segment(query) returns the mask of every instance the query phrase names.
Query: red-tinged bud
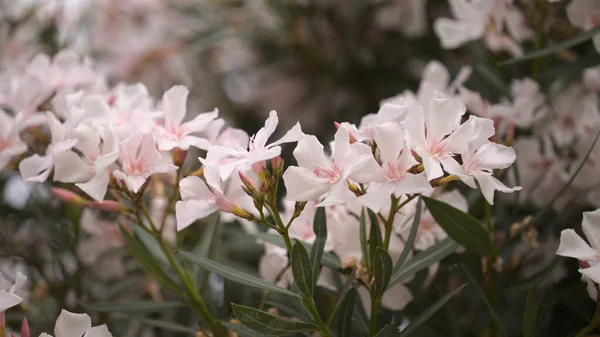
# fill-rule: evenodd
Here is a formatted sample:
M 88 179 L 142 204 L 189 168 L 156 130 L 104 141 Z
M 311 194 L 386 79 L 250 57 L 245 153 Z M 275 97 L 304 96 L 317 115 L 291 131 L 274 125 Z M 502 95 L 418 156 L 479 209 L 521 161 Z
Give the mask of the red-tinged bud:
M 341 125 L 339 122 L 335 121 L 334 124 L 337 130 L 338 128 L 339 130 L 339 128 Z
M 266 170 L 266 161 L 260 161 L 251 165 L 252 170 L 261 177 L 265 176 L 264 175 L 264 171 Z
M 5 312 L 3 311 L 1 312 L 0 313 L 0 329 L 2 329 L 3 330 L 6 325 L 5 314 Z
M 589 262 L 580 260 L 578 260 L 578 263 L 580 267 L 580 269 L 585 269 L 590 268 L 590 266 Z
M 277 157 L 271 159 L 271 164 L 273 169 L 279 169 L 281 168 L 283 164 L 283 160 L 282 160 L 281 156 L 277 156 Z
M 21 337 L 30 337 L 31 333 L 30 332 L 30 328 L 26 317 L 24 317 L 22 322 L 21 333 Z
M 172 153 L 172 157 L 174 165 L 181 167 L 183 164 L 187 155 L 188 150 L 182 150 L 178 148 L 174 148 Z
M 65 202 L 77 204 L 85 204 L 86 202 L 85 200 L 75 193 L 71 191 L 65 189 L 54 187 L 52 187 L 51 190 L 54 195 Z
M 238 171 L 240 179 L 244 185 L 250 188 L 255 189 L 256 189 L 256 186 L 252 180 L 252 179 L 242 172 L 240 171 Z
M 127 210 L 127 208 L 119 202 L 111 200 L 104 200 L 106 201 L 98 202 L 96 201 L 91 204 L 94 207 L 105 211 L 112 212 L 123 212 Z

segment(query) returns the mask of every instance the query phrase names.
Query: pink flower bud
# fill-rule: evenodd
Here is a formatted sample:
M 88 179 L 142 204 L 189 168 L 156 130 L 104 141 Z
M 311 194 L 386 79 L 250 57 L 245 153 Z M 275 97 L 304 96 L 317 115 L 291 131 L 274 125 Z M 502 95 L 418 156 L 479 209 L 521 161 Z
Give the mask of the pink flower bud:
M 590 268 L 590 266 L 589 262 L 580 260 L 578 260 L 578 263 L 581 269 L 585 269 Z
M 122 212 L 126 210 L 127 208 L 120 203 L 116 201 L 110 200 L 106 200 L 101 202 L 94 201 L 96 202 L 92 202 L 92 206 L 99 209 L 110 212 Z
M 252 165 L 252 170 L 260 176 L 263 176 L 266 169 L 266 161 L 260 161 L 253 164 Z
M 283 162 L 283 161 L 280 155 L 276 157 L 271 159 L 271 164 L 273 168 L 280 168 L 282 166 Z
M 85 200 L 75 193 L 71 191 L 65 189 L 54 187 L 52 187 L 51 190 L 54 195 L 63 201 L 68 203 L 81 204 L 85 204 L 86 202 Z
M 256 186 L 252 180 L 252 179 L 242 172 L 238 170 L 239 176 L 243 184 L 248 187 L 254 189 L 256 189 Z
M 21 337 L 30 337 L 30 328 L 26 317 L 24 317 L 22 322 L 21 333 Z

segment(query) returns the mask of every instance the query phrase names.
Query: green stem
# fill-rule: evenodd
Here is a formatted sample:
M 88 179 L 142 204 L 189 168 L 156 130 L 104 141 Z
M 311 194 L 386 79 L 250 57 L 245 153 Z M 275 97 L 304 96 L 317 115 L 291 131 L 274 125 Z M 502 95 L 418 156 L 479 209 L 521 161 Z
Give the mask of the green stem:
M 576 337 L 583 337 L 587 335 L 594 330 L 597 326 L 599 322 L 600 318 L 600 302 L 597 302 L 597 304 L 596 309 L 591 321 L 590 322 L 583 330 L 576 335 Z
M 391 238 L 391 231 L 392 233 L 394 219 L 397 212 L 396 209 L 398 206 L 398 198 L 392 195 L 392 200 L 389 214 L 387 219 L 384 224 L 385 230 L 384 240 L 383 244 L 383 248 L 387 251 L 389 250 L 389 246 Z
M 369 332 L 369 337 L 374 337 L 377 331 L 377 315 L 379 310 L 381 299 L 382 298 L 378 297 L 373 298 L 373 293 L 371 292 L 372 301 L 371 312 L 371 316 Z
M 331 336 L 329 331 L 322 320 L 320 316 L 312 298 L 305 298 L 304 301 L 303 301 L 306 307 L 314 318 L 321 332 L 321 336 L 323 337 L 327 337 Z

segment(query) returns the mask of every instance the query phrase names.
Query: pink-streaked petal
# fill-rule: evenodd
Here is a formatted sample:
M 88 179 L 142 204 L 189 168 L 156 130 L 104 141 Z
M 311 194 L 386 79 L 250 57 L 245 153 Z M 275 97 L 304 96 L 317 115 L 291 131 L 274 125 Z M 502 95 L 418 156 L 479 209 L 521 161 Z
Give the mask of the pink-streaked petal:
M 303 167 L 290 166 L 283 175 L 284 182 L 286 189 L 286 199 L 294 201 L 309 201 L 316 200 L 330 189 L 330 184 L 327 179 L 318 177 L 311 171 Z
M 56 337 L 82 337 L 87 329 L 91 328 L 91 318 L 86 314 L 80 314 L 72 313 L 63 309 L 57 320 L 55 325 L 54 332 Z

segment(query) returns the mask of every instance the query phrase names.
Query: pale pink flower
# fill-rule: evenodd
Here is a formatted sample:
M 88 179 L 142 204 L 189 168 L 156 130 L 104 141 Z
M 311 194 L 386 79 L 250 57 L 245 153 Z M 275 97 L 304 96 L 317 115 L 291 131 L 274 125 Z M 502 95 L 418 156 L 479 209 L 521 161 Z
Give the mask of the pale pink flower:
M 19 135 L 19 131 L 14 118 L 4 111 L 0 109 L 0 170 L 4 169 L 11 159 L 27 151 L 27 146 L 21 139 Z
M 107 127 L 102 127 L 102 133 L 98 132 L 94 127 L 81 124 L 73 133 L 78 141 L 74 148 L 81 154 L 79 154 L 71 150 L 58 153 L 54 155 L 54 180 L 69 183 L 73 183 L 96 201 L 103 201 L 110 179 L 110 166 L 118 160 L 119 154 L 118 141 L 112 130 Z
M 89 315 L 72 313 L 63 309 L 60 314 L 56 322 L 54 329 L 54 337 L 112 337 L 112 335 L 105 324 L 92 327 L 91 319 Z M 42 333 L 39 337 L 53 337 L 46 333 Z
M 461 119 L 466 111 L 464 104 L 457 99 L 440 98 L 437 94 L 438 98 L 433 98 L 426 109 L 419 106 L 414 107 L 409 113 L 408 117 L 402 123 L 408 135 L 409 147 L 421 157 L 428 180 L 432 180 L 443 176 L 442 164 L 445 164 L 448 160 L 452 160 L 452 155 L 459 152 L 466 147 L 472 136 L 469 127 L 465 125 L 460 125 Z
M 369 146 L 358 142 L 350 144 L 349 131 L 341 126 L 336 133 L 332 148 L 332 154 L 330 158 L 325 157 L 323 146 L 314 136 L 307 136 L 299 141 L 294 153 L 299 166 L 290 166 L 285 172 L 283 177 L 287 192 L 287 199 L 295 201 L 315 201 L 327 192 L 327 196 L 318 206 L 328 206 L 345 203 L 353 196 L 348 187 L 348 181 L 352 180 L 359 183 L 366 183 L 378 178 L 377 170 L 379 166 L 374 159 Z
M 194 176 L 190 176 L 181 180 L 179 184 L 181 196 L 182 200 L 176 203 L 176 209 L 177 231 L 183 230 L 197 220 L 205 217 L 217 211 L 232 212 L 235 206 L 223 193 L 219 185 L 214 185 L 209 182 L 209 187 L 201 178 Z
M 0 313 L 12 307 L 16 306 L 21 303 L 23 299 L 15 294 L 15 292 L 22 288 L 28 278 L 17 270 L 14 284 L 12 284 L 5 279 L 1 272 L 0 275 Z
M 444 162 L 444 168 L 450 173 L 456 175 L 466 184 L 472 188 L 476 188 L 475 179 L 478 182 L 484 197 L 491 204 L 493 204 L 494 191 L 498 190 L 505 193 L 510 193 L 521 190 L 520 186 L 509 188 L 493 176 L 493 170 L 504 169 L 512 165 L 516 158 L 514 149 L 503 145 L 491 142 L 487 139 L 494 134 L 493 124 L 491 120 L 471 116 L 468 122 L 463 125 L 472 127 L 472 137 L 465 148 L 460 151 L 462 162 L 461 166 L 452 158 Z
M 46 117 L 51 137 L 51 141 L 46 150 L 46 154 L 43 156 L 36 154 L 22 160 L 19 164 L 19 170 L 25 181 L 30 182 L 42 182 L 47 179 L 54 165 L 54 156 L 60 153 L 72 149 L 77 143 L 77 139 L 73 136 L 72 132 L 79 124 L 81 116 L 71 118 L 62 123 L 50 112 L 47 112 Z
M 120 181 L 125 183 L 128 189 L 136 194 L 142 186 L 151 175 L 158 173 L 165 173 L 172 172 L 177 170 L 177 166 L 165 162 L 156 147 L 156 143 L 152 134 L 143 134 L 139 132 L 134 134 L 120 144 L 119 153 L 119 159 L 122 169 L 113 171 L 114 177 Z
M 424 175 L 418 175 L 407 172 L 411 167 L 419 164 L 413 156 L 405 141 L 405 131 L 400 125 L 394 122 L 389 122 L 377 126 L 375 129 L 374 139 L 377 145 L 382 164 L 379 169 L 380 179 L 374 180 L 382 184 L 371 184 L 366 194 L 358 198 L 360 201 L 375 212 L 379 212 L 382 208 L 390 202 L 390 194 L 400 198 L 403 194 L 423 193 L 429 193 L 432 189 L 430 183 Z
M 493 8 L 495 0 L 449 0 L 450 8 L 455 19 L 439 18 L 434 22 L 433 28 L 436 34 L 440 39 L 442 47 L 448 49 L 454 49 L 468 42 L 479 39 L 483 36 L 487 26 L 490 14 Z
M 217 109 L 209 113 L 200 114 L 190 121 L 183 123 L 182 122 L 186 114 L 186 103 L 189 90 L 183 86 L 179 85 L 173 87 L 164 93 L 161 104 L 161 109 L 164 114 L 164 125 L 157 128 L 158 140 L 157 138 L 158 148 L 162 151 L 168 151 L 174 148 L 178 148 L 182 150 L 188 150 L 191 145 L 201 149 L 207 150 L 210 145 L 207 139 L 192 135 L 194 134 L 206 131 L 218 114 Z
M 298 123 L 291 129 L 280 139 L 267 145 L 268 140 L 275 131 L 278 124 L 278 119 L 276 111 L 271 111 L 269 117 L 265 122 L 265 125 L 252 137 L 247 144 L 237 144 L 233 147 L 227 146 L 215 145 L 210 147 L 206 156 L 207 161 L 219 163 L 221 178 L 225 181 L 235 170 L 245 171 L 251 168 L 252 164 L 278 157 L 281 153 L 281 144 L 286 143 L 295 142 L 304 136 L 300 126 Z

